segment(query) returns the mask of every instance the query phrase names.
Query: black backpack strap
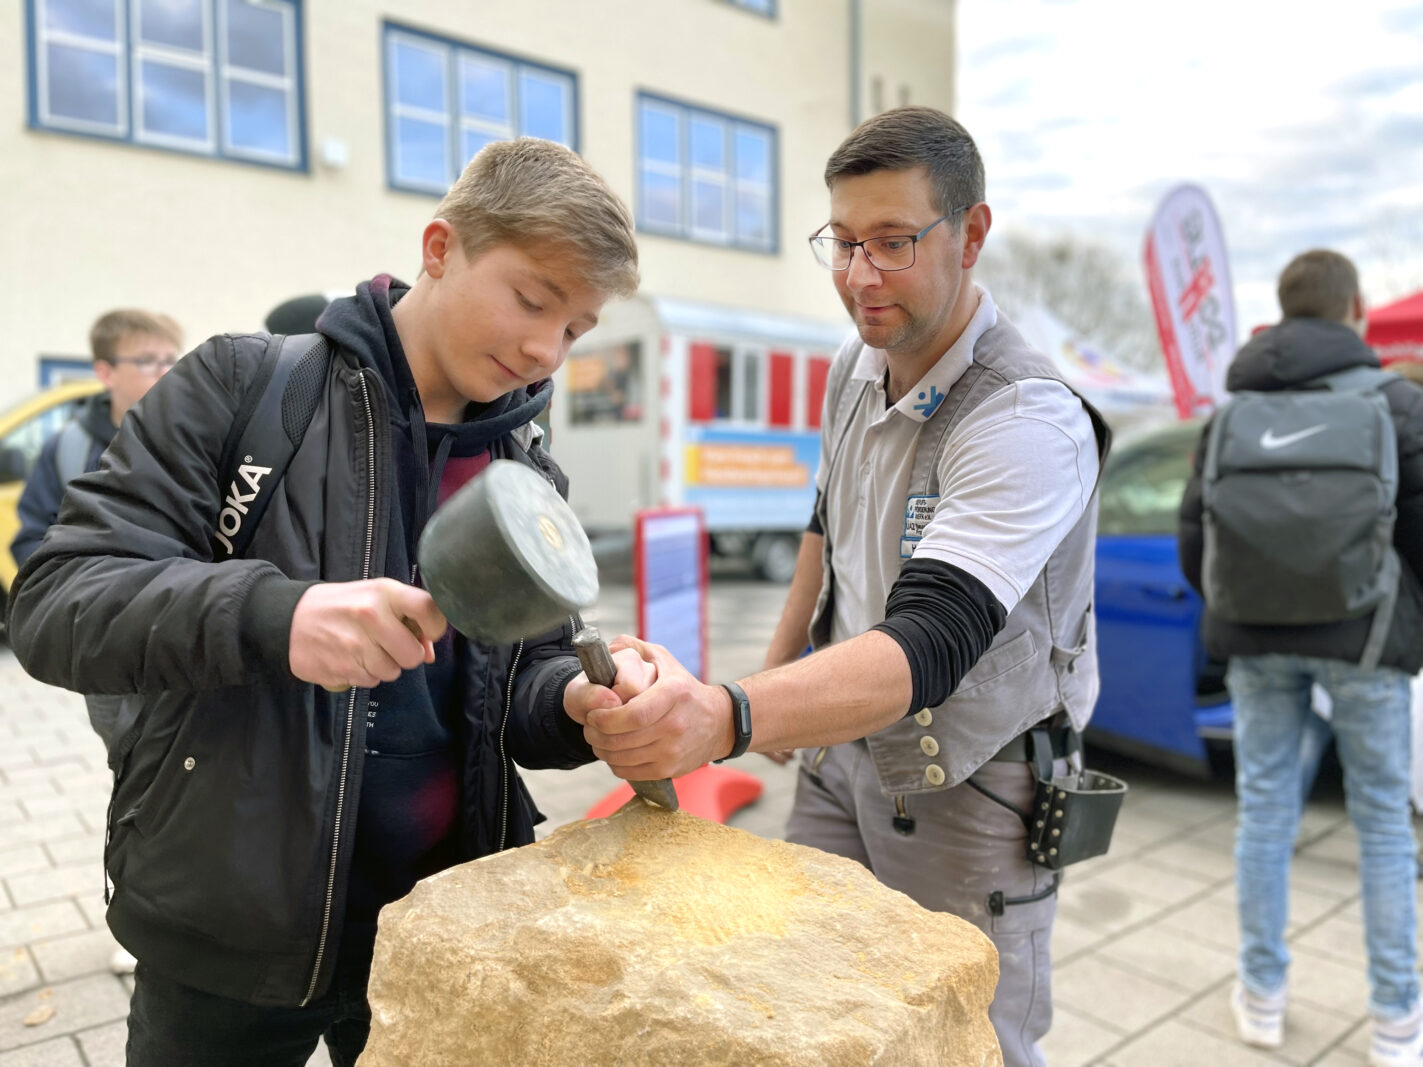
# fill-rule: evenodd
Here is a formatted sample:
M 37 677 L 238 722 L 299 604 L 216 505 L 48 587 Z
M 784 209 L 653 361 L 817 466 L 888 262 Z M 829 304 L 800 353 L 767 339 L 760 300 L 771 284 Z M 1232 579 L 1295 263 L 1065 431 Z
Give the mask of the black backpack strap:
M 291 459 L 299 447 L 319 403 L 331 355 L 329 343 L 321 333 L 270 337 L 257 373 L 243 397 L 225 443 L 219 466 L 222 500 L 213 541 L 214 560 L 241 558 Z

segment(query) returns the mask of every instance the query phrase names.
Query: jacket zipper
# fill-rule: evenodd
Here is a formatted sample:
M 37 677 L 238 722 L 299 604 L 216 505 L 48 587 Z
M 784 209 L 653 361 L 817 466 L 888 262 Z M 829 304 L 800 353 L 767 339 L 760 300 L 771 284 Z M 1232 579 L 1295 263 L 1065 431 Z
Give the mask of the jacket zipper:
M 507 827 L 512 785 L 505 745 L 505 735 L 512 708 L 512 694 L 518 665 L 524 643 L 522 638 L 516 646 L 510 665 L 506 688 L 504 711 L 499 734 L 499 746 L 501 786 L 500 828 L 496 851 L 502 851 L 506 848 Z
M 357 689 L 353 687 L 350 692 L 346 715 L 346 731 L 338 787 L 337 805 L 334 818 L 331 855 L 321 929 L 311 981 L 301 1006 L 305 1007 L 312 999 L 318 982 L 329 934 L 338 864 L 340 836 L 354 727 L 357 698 Z M 374 421 L 365 374 L 358 373 L 367 422 L 368 440 L 368 508 L 362 578 L 369 579 L 371 573 L 376 502 L 375 483 L 375 438 Z
M 512 712 L 512 693 L 518 666 L 524 643 L 522 639 L 517 643 L 511 662 L 506 688 L 504 709 L 499 736 L 499 748 L 501 775 L 501 793 L 500 826 L 496 851 L 503 851 L 506 846 L 508 816 L 512 790 L 512 780 L 505 748 L 505 736 L 508 722 Z M 574 616 L 569 615 L 570 634 L 577 633 L 581 626 Z

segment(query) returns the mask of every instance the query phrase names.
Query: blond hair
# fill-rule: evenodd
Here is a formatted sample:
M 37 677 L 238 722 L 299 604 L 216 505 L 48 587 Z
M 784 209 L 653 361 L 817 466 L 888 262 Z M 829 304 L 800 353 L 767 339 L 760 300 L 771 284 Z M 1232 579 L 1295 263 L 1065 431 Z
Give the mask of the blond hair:
M 440 204 L 435 215 L 452 225 L 467 257 L 472 258 L 496 245 L 555 244 L 567 249 L 586 272 L 590 283 L 607 295 L 631 296 L 639 287 L 638 258 L 631 213 L 603 178 L 575 152 L 552 141 L 525 137 L 509 141 L 491 142 L 476 154 Z
M 176 347 L 182 349 L 182 338 L 181 331 L 176 321 L 166 314 L 149 312 L 144 310 L 128 308 L 112 310 L 100 316 L 91 327 L 89 338 L 93 361 L 114 363 L 118 346 L 125 337 L 137 334 L 156 336 L 169 341 Z

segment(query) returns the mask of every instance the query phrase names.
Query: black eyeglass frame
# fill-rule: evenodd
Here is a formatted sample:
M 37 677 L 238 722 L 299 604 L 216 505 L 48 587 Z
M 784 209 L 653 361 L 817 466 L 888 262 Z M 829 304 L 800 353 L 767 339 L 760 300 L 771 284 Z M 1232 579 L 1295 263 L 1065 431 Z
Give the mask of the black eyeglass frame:
M 817 263 L 826 269 L 835 272 L 847 271 L 853 261 L 854 250 L 858 248 L 864 257 L 877 272 L 892 272 L 910 269 L 917 261 L 917 245 L 931 230 L 942 222 L 968 210 L 973 205 L 963 205 L 934 220 L 916 234 L 892 234 L 880 235 L 855 242 L 848 241 L 823 233 L 825 225 L 809 236 L 808 240 Z M 882 267 L 873 260 L 865 246 L 871 242 L 898 239 L 911 241 L 911 261 L 903 267 Z M 833 242 L 850 247 L 845 267 L 836 267 L 825 261 L 816 250 L 822 242 Z

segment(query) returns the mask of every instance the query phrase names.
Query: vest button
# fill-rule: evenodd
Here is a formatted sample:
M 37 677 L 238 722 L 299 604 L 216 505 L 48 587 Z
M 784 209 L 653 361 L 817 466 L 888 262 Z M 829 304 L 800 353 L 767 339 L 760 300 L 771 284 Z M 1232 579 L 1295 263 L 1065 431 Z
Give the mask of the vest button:
M 923 736 L 920 741 L 920 745 L 921 749 L 925 755 L 932 757 L 937 755 L 939 751 L 939 746 L 936 740 L 931 736 Z
M 190 756 L 183 761 L 183 766 L 186 771 L 192 771 L 195 766 L 195 759 Z
M 925 708 L 917 712 L 914 717 L 917 724 L 924 727 L 928 726 L 932 723 L 933 717 L 932 712 L 929 708 Z
M 945 782 L 946 778 L 944 770 L 939 766 L 935 764 L 930 764 L 926 769 L 924 775 L 926 782 L 932 786 L 940 786 Z

